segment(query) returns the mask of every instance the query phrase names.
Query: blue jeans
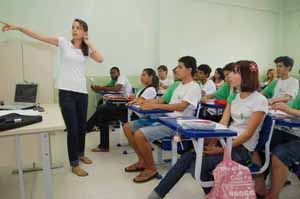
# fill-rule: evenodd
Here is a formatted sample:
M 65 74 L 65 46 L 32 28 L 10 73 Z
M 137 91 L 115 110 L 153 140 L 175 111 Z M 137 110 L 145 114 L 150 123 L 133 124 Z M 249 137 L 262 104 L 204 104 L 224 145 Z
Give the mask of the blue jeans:
M 173 167 L 172 167 L 154 190 L 161 198 L 164 198 L 169 191 L 170 191 L 186 172 L 190 171 L 194 176 L 195 164 L 196 154 L 190 151 L 183 154 Z M 223 159 L 223 154 L 218 155 L 210 155 L 204 156 L 202 161 L 201 180 L 204 181 L 209 181 L 213 180 L 212 172 L 216 167 Z M 245 147 L 241 146 L 232 149 L 232 159 L 244 165 L 248 165 L 251 164 L 251 156 L 249 152 Z M 204 192 L 207 194 L 210 192 L 211 188 L 203 188 Z
M 79 157 L 84 155 L 85 146 L 86 126 L 87 114 L 88 98 L 87 94 L 70 91 L 63 90 L 59 90 L 59 103 L 61 110 L 66 126 L 68 135 L 67 136 L 67 143 L 69 160 L 72 167 L 79 166 Z

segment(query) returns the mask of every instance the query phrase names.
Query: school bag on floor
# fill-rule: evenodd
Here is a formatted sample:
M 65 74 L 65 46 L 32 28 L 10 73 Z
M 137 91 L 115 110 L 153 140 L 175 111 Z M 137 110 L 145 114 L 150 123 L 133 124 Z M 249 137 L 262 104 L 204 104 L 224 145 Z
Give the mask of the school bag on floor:
M 250 170 L 246 167 L 236 162 L 231 159 L 231 154 L 226 146 L 224 152 L 224 158 L 222 162 L 217 165 L 213 172 L 214 179 L 214 183 L 213 187 L 211 191 L 207 196 L 208 199 L 256 199 L 256 196 L 254 186 L 254 182 L 253 182 Z

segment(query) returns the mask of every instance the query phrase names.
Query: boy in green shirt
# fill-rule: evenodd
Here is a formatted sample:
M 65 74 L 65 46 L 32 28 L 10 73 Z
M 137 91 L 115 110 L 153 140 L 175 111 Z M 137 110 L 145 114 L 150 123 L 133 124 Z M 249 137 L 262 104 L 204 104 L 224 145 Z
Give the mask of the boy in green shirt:
M 225 77 L 225 82 L 215 93 L 202 97 L 201 102 L 203 103 L 207 103 L 209 99 L 215 99 L 213 98 L 220 99 L 227 99 L 233 91 L 233 87 L 232 89 L 228 82 L 228 75 L 232 72 L 233 72 L 235 65 L 236 64 L 232 62 L 232 63 L 227 64 L 223 69 Z

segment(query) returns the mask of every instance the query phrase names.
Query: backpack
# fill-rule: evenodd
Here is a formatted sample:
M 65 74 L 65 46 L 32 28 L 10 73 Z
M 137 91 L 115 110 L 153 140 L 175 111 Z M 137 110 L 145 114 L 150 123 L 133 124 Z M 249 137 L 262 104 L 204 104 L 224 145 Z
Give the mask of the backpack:
M 224 158 L 222 162 L 217 165 L 213 172 L 214 180 L 214 184 L 211 192 L 207 195 L 207 199 L 256 199 L 255 189 L 254 188 L 254 184 L 251 173 L 248 167 L 246 167 L 236 162 L 231 159 L 231 153 L 226 146 L 224 149 Z

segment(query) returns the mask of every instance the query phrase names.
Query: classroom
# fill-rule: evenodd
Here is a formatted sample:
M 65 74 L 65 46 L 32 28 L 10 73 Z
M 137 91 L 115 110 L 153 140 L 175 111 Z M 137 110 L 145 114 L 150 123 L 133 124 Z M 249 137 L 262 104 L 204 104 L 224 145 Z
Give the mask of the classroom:
M 256 199 L 300 199 L 300 191 L 300 0 L 84 0 L 1 0 L 0 8 L 0 199 L 154 199 Z

